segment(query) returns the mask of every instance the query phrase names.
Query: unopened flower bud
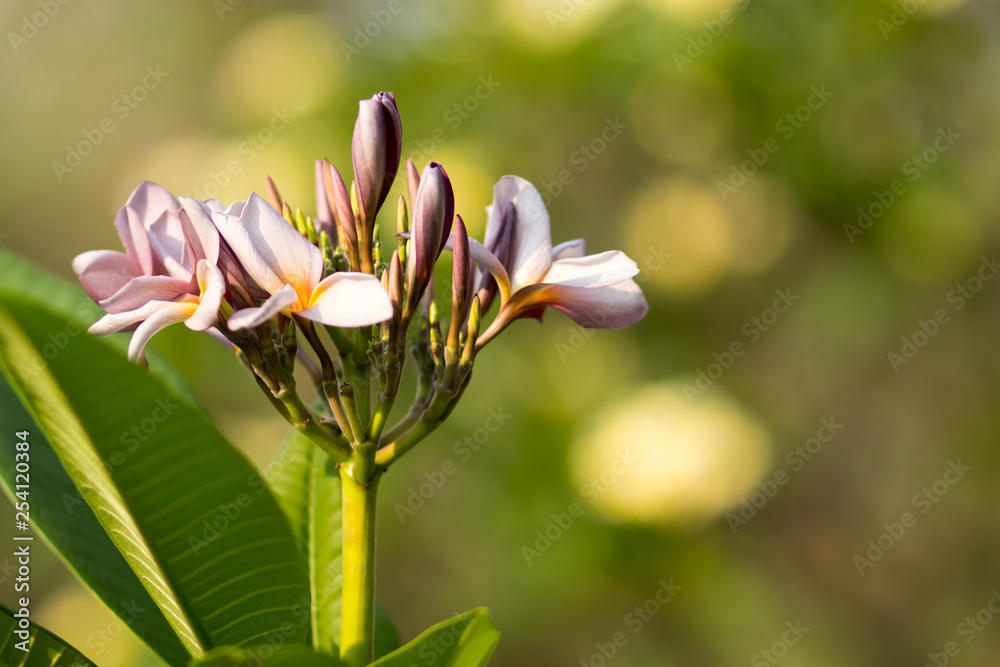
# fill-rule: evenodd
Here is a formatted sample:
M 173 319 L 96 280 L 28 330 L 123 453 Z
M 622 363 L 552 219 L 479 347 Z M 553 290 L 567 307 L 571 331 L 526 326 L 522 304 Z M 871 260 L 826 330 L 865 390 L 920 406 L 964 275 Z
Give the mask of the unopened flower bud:
M 356 230 L 360 238 L 363 234 L 361 227 L 363 223 L 361 213 L 359 208 L 358 189 L 356 181 L 352 181 L 350 191 L 350 201 L 356 224 Z
M 419 173 L 412 159 L 408 158 L 406 164 L 406 171 L 409 200 L 411 207 L 415 204 L 417 193 L 419 186 L 420 178 Z
M 393 350 L 398 342 L 397 337 L 402 335 L 404 351 L 405 347 L 406 330 L 401 330 L 402 314 L 402 309 L 405 297 L 402 267 L 398 255 L 394 252 L 388 264 L 382 272 L 382 281 L 390 300 L 393 310 L 393 317 L 381 324 L 380 337 L 384 342 L 393 341 Z
M 429 320 L 431 306 L 436 302 L 436 282 L 433 277 L 428 283 L 421 299 L 420 307 L 421 311 L 427 316 Z M 409 299 L 409 292 L 407 295 L 407 299 Z
M 382 273 L 379 279 L 383 286 L 388 293 L 388 288 L 389 274 L 388 267 Z
M 387 289 L 391 301 L 397 314 L 402 312 L 404 292 L 404 283 L 403 272 L 400 258 L 398 252 L 394 252 L 391 259 L 388 267 L 384 274 L 388 276 Z
M 474 357 L 477 340 L 481 325 L 481 316 L 482 310 L 479 298 L 476 295 L 473 299 L 469 314 L 466 338 L 461 360 L 463 364 L 470 363 Z
M 432 301 L 429 307 L 428 314 L 430 349 L 430 353 L 434 360 L 436 366 L 443 367 L 444 363 L 442 337 L 442 333 L 440 327 L 438 308 L 436 301 Z
M 277 187 L 273 180 L 270 176 L 266 176 L 266 188 L 268 200 L 272 207 L 273 207 L 277 210 L 281 210 L 283 202 Z
M 439 318 L 438 309 L 436 301 L 432 301 L 429 306 L 428 311 L 428 320 L 432 328 L 436 327 L 439 323 Z
M 316 215 L 315 222 L 318 232 L 325 232 L 332 237 L 336 238 L 336 228 L 332 200 L 328 195 L 324 180 L 324 160 L 318 158 L 315 162 L 315 185 Z
M 333 263 L 334 251 L 332 241 L 329 235 L 325 230 L 321 230 L 319 234 L 319 246 L 323 254 L 324 263 L 327 268 L 332 268 Z
M 358 187 L 359 210 L 370 230 L 376 214 L 386 198 L 395 178 L 400 162 L 402 133 L 400 120 L 393 93 L 380 92 L 368 100 L 361 100 L 352 143 L 352 159 L 355 177 Z
M 408 210 L 405 198 L 401 195 L 400 195 L 397 206 L 397 234 L 404 234 L 410 231 Z
M 323 160 L 322 176 L 325 193 L 334 219 L 337 225 L 338 236 L 341 240 L 341 245 L 349 251 L 357 246 L 357 239 L 354 216 L 351 206 L 351 200 L 343 180 L 337 169 L 327 161 Z
M 432 162 L 425 168 L 413 207 L 412 224 L 412 236 L 408 249 L 407 280 L 409 305 L 411 311 L 415 301 L 419 299 L 433 272 L 433 267 L 445 244 L 450 233 L 454 216 L 454 195 L 450 180 L 440 163 Z
M 406 264 L 407 256 L 407 246 L 408 242 L 407 238 L 410 228 L 408 211 L 406 201 L 404 197 L 400 195 L 397 206 L 397 250 L 401 264 Z
M 463 219 L 458 215 L 455 219 L 453 238 L 453 265 L 452 288 L 452 311 L 447 342 L 448 348 L 457 349 L 459 345 L 459 337 L 465 320 L 469 293 L 469 279 L 472 269 L 472 262 L 470 254 L 468 234 Z
M 295 227 L 312 243 L 318 246 L 318 237 L 315 226 L 310 218 L 302 213 L 298 207 L 295 211 Z

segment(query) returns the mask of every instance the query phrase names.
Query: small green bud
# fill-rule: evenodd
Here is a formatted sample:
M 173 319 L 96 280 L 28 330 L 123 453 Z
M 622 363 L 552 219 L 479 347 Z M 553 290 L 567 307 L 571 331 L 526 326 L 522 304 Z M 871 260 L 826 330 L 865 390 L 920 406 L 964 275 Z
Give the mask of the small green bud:
M 397 234 L 403 234 L 410 231 L 409 226 L 408 210 L 406 201 L 402 194 L 400 195 L 398 200 L 397 211 Z
M 325 265 L 332 267 L 334 256 L 334 249 L 330 238 L 326 231 L 320 231 L 318 240 L 318 244 L 322 252 Z
M 318 238 L 316 232 L 315 226 L 309 216 L 305 216 L 298 207 L 295 212 L 296 226 L 300 233 L 308 239 L 312 244 L 318 244 Z
M 351 206 L 356 221 L 360 218 L 359 212 L 357 190 L 357 186 L 356 182 L 352 181 L 350 194 L 351 200 Z
M 467 332 L 461 359 L 463 363 L 470 363 L 474 357 L 476 341 L 480 330 L 481 322 L 481 304 L 478 295 L 473 298 L 469 316 Z
M 435 345 L 440 345 L 440 334 L 438 334 L 435 327 L 431 326 L 428 331 L 429 336 L 429 340 L 432 346 Z

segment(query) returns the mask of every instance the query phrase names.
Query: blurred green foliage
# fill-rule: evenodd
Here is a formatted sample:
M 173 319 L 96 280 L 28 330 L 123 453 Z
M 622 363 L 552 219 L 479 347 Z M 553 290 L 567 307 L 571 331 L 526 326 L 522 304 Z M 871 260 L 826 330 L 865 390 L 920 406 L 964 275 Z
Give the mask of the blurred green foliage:
M 457 209 L 480 238 L 493 183 L 506 172 L 524 176 L 549 195 L 554 241 L 585 237 L 592 252 L 621 247 L 639 262 L 651 313 L 631 330 L 584 335 L 559 313 L 516 325 L 483 352 L 461 410 L 382 483 L 379 599 L 407 640 L 431 622 L 484 603 L 503 633 L 496 666 L 598 665 L 613 648 L 612 665 L 768 664 L 874 666 L 923 664 L 953 641 L 963 664 L 994 664 L 1000 649 L 988 610 L 970 625 L 1000 583 L 997 466 L 1000 290 L 986 262 L 996 253 L 1000 154 L 1000 15 L 988 0 L 561 0 L 298 2 L 50 3 L 24 0 L 0 6 L 7 48 L 0 74 L 2 243 L 65 277 L 73 255 L 91 248 L 118 248 L 112 216 L 140 179 L 154 180 L 178 193 L 240 200 L 272 174 L 286 198 L 312 212 L 313 158 L 326 156 L 347 173 L 357 99 L 394 90 L 403 120 L 405 156 L 442 161 L 456 185 Z M 286 431 L 233 359 L 206 337 L 175 326 L 152 343 L 181 369 L 228 436 L 264 465 Z M 35 564 L 47 582 L 36 594 L 39 620 L 105 667 L 149 661 L 52 556 Z M 632 444 L 641 460 L 604 485 L 587 485 Z M 630 406 L 659 401 L 649 415 L 599 437 Z M 820 447 L 806 445 L 831 416 L 844 427 Z M 958 459 L 972 469 L 953 485 L 933 486 Z M 777 289 L 798 297 L 785 314 L 774 310 Z M 682 588 L 667 603 L 650 603 L 670 581 Z M 507 415 L 495 433 L 486 429 L 490 409 Z M 917 519 L 898 539 L 895 525 L 907 511 Z

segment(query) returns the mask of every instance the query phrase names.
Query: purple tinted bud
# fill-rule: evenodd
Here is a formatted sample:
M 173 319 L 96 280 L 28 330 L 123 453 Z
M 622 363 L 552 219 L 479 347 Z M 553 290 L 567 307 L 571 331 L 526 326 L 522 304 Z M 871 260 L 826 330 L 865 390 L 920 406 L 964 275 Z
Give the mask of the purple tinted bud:
M 395 316 L 397 320 L 401 314 L 403 306 L 404 290 L 404 276 L 402 267 L 398 252 L 394 251 L 388 268 L 386 272 L 387 276 L 387 290 L 394 309 Z
M 334 222 L 334 216 L 330 199 L 327 194 L 324 173 L 324 160 L 317 159 L 315 163 L 315 194 L 317 215 L 315 221 L 317 232 L 325 232 L 332 239 L 338 238 Z M 276 209 L 281 210 L 280 197 L 276 200 L 272 200 L 270 188 L 268 189 L 269 201 Z M 270 177 L 267 184 L 271 184 Z M 275 201 L 279 202 L 276 206 Z
M 407 158 L 406 171 L 408 191 L 409 203 L 411 207 L 415 204 L 417 192 L 419 185 L 420 178 L 419 173 L 411 158 Z
M 433 271 L 433 267 L 445 244 L 450 233 L 454 216 L 454 195 L 450 181 L 444 169 L 439 163 L 431 162 L 426 167 L 420 180 L 420 184 L 414 204 L 411 222 L 412 232 L 412 240 L 408 248 L 407 281 L 411 303 L 420 297 Z
M 455 218 L 453 241 L 452 309 L 451 319 L 447 343 L 449 348 L 457 348 L 459 344 L 459 335 L 466 318 L 470 288 L 469 282 L 472 270 L 472 265 L 467 230 L 460 215 Z
M 269 203 L 275 208 L 279 210 L 281 209 L 283 201 L 276 185 L 270 176 L 266 176 L 266 190 Z
M 352 157 L 355 179 L 358 186 L 359 208 L 363 215 L 368 229 L 372 228 L 376 214 L 386 198 L 393 183 L 399 166 L 401 154 L 401 124 L 393 93 L 380 92 L 368 100 L 361 101 L 352 141 Z
M 355 226 L 354 215 L 351 207 L 350 198 L 343 180 L 338 171 L 325 159 L 323 163 L 324 168 L 322 174 L 326 197 L 335 220 L 340 231 L 343 246 L 351 248 L 357 245 L 357 234 Z

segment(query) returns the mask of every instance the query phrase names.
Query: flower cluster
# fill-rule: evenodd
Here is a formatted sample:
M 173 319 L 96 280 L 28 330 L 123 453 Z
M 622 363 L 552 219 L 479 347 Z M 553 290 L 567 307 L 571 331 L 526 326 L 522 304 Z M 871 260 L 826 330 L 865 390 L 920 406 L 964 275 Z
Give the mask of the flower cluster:
M 176 196 L 157 184 L 142 181 L 116 216 L 115 225 L 125 252 L 102 250 L 83 253 L 72 262 L 85 290 L 108 313 L 90 329 L 99 335 L 132 330 L 129 358 L 144 362 L 144 346 L 155 333 L 175 322 L 207 332 L 234 348 L 280 413 L 341 462 L 363 444 L 377 449 L 366 465 L 387 465 L 446 418 L 468 381 L 476 353 L 514 320 L 526 317 L 540 319 L 546 307 L 558 308 L 583 327 L 620 328 L 638 321 L 648 308 L 634 279 L 638 265 L 619 251 L 586 256 L 582 239 L 552 246 L 548 214 L 538 190 L 521 178 L 506 175 L 495 186 L 483 243 L 469 237 L 461 215 L 456 215 L 451 181 L 441 163 L 431 162 L 420 172 L 410 159 L 405 165 L 408 196 L 398 197 L 395 248 L 387 260 L 382 257 L 377 221 L 401 165 L 402 127 L 393 94 L 381 93 L 361 102 L 352 143 L 353 180 L 349 188 L 338 170 L 326 160 L 316 161 L 316 216 L 312 218 L 285 202 L 273 181 L 267 178 L 266 199 L 254 194 L 231 205 Z M 385 431 L 408 352 L 419 371 L 418 393 L 407 416 Z M 453 253 L 449 320 L 445 332 L 434 287 L 434 266 L 445 249 Z M 307 367 L 325 404 L 319 416 L 301 402 L 294 388 L 293 371 L 297 362 Z M 499 311 L 487 327 L 482 322 L 495 300 Z M 299 348 L 299 334 L 314 354 Z

